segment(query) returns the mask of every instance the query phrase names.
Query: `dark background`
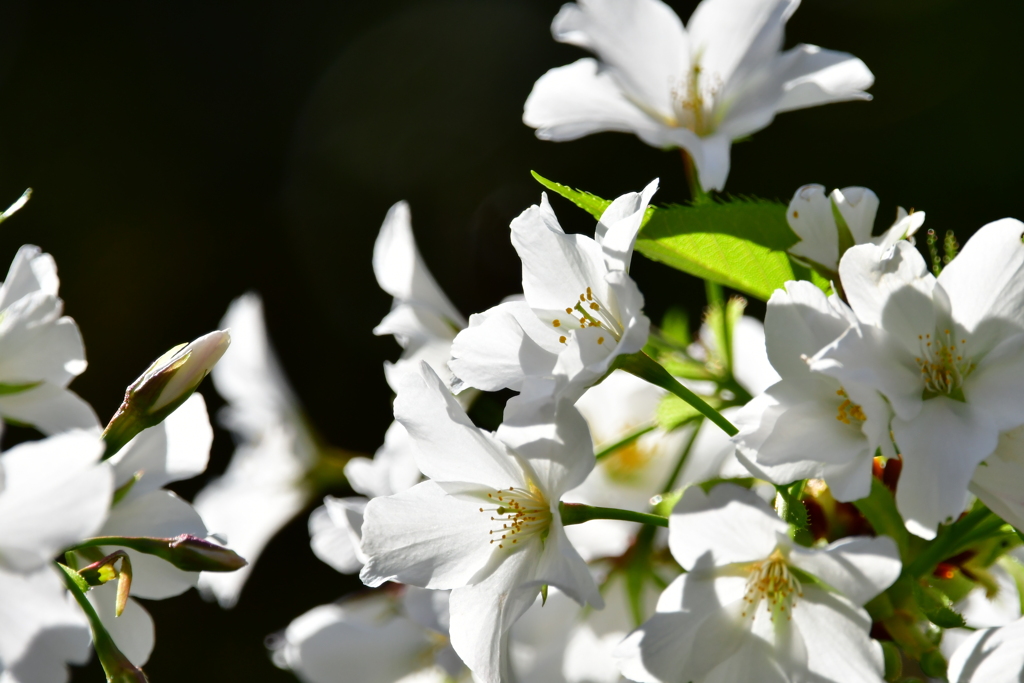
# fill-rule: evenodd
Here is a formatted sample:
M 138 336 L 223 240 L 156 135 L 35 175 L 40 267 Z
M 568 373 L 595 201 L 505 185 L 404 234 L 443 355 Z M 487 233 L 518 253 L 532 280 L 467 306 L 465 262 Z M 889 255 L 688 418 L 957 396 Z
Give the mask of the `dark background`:
M 29 185 L 36 194 L 20 215 L 0 226 L 0 261 L 8 263 L 21 243 L 37 243 L 57 258 L 67 312 L 78 321 L 87 344 L 90 369 L 72 385 L 106 417 L 114 412 L 128 383 L 165 349 L 215 328 L 230 299 L 252 288 L 264 295 L 271 335 L 291 380 L 319 430 L 337 446 L 372 453 L 392 417 L 380 363 L 398 354 L 394 342 L 370 334 L 390 302 L 375 286 L 370 264 L 373 240 L 389 205 L 408 199 L 421 250 L 443 288 L 466 314 L 483 309 L 518 289 L 518 261 L 507 237 L 508 221 L 540 197 L 529 171 L 611 198 L 661 177 L 660 203 L 687 199 L 679 155 L 651 149 L 629 135 L 603 134 L 564 144 L 540 142 L 520 121 L 522 105 L 536 77 L 585 54 L 550 40 L 549 25 L 560 4 L 557 0 L 442 0 L 398 2 L 7 2 L 0 3 L 0 204 L 8 205 Z M 938 0 L 808 0 L 788 24 L 787 45 L 806 42 L 855 53 L 876 73 L 875 102 L 840 104 L 786 114 L 733 151 L 728 191 L 786 200 L 803 183 L 870 186 L 883 200 L 876 231 L 891 223 L 896 204 L 928 211 L 927 228 L 955 229 L 962 242 L 983 223 L 1005 216 L 1021 216 L 1021 31 L 1024 5 L 1015 0 L 973 3 Z M 194 594 L 147 605 L 157 622 L 158 643 L 147 670 L 154 681 L 290 680 L 269 662 L 262 639 L 308 609 L 356 588 L 359 580 L 338 575 L 310 554 L 304 514 L 268 546 L 234 611 L 225 612 Z M 641 258 L 633 266 L 654 320 L 674 301 L 699 315 L 704 295 L 699 282 Z M 207 476 L 177 488 L 188 496 L 225 467 L 232 450 L 231 437 L 219 430 Z M 569 230 L 592 230 L 593 221 L 560 199 L 554 205 Z M 74 681 L 103 680 L 95 660 Z M 203 389 L 213 409 L 222 404 L 208 385 Z M 683 17 L 695 3 L 673 2 Z

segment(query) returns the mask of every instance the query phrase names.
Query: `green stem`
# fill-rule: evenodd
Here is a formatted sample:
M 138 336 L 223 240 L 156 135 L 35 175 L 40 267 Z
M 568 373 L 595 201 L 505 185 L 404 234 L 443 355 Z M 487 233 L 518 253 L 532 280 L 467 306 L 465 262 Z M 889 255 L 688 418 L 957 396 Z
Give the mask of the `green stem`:
M 668 518 L 659 515 L 612 508 L 560 502 L 559 509 L 563 525 L 565 526 L 583 523 L 587 521 L 599 519 L 619 520 L 636 522 L 650 525 L 668 527 Z
M 738 433 L 738 429 L 720 413 L 691 391 L 682 385 L 662 366 L 641 351 L 633 354 L 619 356 L 614 366 L 669 391 L 693 407 L 728 434 L 732 436 Z
M 695 204 L 706 200 L 709 196 L 707 192 L 703 190 L 699 177 L 699 173 L 692 158 L 685 149 L 680 148 L 680 152 L 684 167 L 684 171 L 691 196 L 692 202 Z
M 671 491 L 683 468 L 694 445 L 700 430 L 703 424 L 702 418 L 697 418 L 694 423 L 693 430 L 673 470 L 661 490 L 663 494 Z
M 618 441 L 603 448 L 595 454 L 595 458 L 599 461 L 608 456 L 618 449 L 631 443 L 643 435 L 655 429 L 658 426 L 655 424 L 649 424 L 634 430 L 628 433 Z
M 120 652 L 83 590 L 72 575 L 74 571 L 57 562 L 66 586 L 87 617 L 92 633 L 93 644 L 107 679 L 108 683 L 146 683 L 148 680 L 143 671 L 132 664 L 124 654 Z

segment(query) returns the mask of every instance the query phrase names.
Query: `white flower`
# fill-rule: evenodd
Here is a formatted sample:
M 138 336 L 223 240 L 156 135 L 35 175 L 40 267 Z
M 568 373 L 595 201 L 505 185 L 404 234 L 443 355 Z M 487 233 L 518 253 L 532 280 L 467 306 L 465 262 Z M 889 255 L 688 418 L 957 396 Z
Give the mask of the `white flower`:
M 793 544 L 786 525 L 751 491 L 723 483 L 706 495 L 698 486 L 688 489 L 670 517 L 669 544 L 674 557 L 688 571 L 668 586 L 658 603 L 658 612 L 627 638 L 617 651 L 624 675 L 633 680 L 648 682 L 756 681 L 880 681 L 884 672 L 881 646 L 868 637 L 871 619 L 860 606 L 890 585 L 901 572 L 895 543 L 887 537 L 845 539 L 816 550 Z
M 878 392 L 851 379 L 842 383 L 835 378 L 811 371 L 806 360 L 837 339 L 856 321 L 852 311 L 836 296 L 828 297 L 810 282 L 794 281 L 774 293 L 768 303 L 765 321 L 765 340 L 769 359 L 782 379 L 746 405 L 736 416 L 736 424 L 740 431 L 734 438 L 741 458 L 756 476 L 781 484 L 805 478 L 824 478 L 838 501 L 851 501 L 867 496 L 870 491 L 872 461 L 878 447 L 887 455 L 895 456 L 888 433 L 890 410 Z
M 682 147 L 694 158 L 704 190 L 722 190 L 728 174 L 730 142 L 766 128 L 777 113 L 838 101 L 871 98 L 864 90 L 873 83 L 873 75 L 860 60 L 848 54 L 802 44 L 782 53 L 784 24 L 800 4 L 795 0 L 703 0 L 693 13 L 686 29 L 674 11 L 659 0 L 585 0 L 564 5 L 551 26 L 555 39 L 587 49 L 597 55 L 548 72 L 538 80 L 525 105 L 524 123 L 536 129 L 539 138 L 559 141 L 570 140 L 601 131 L 632 132 L 649 145 L 662 148 Z
M 1020 485 L 1024 478 L 1024 425 L 1000 434 L 995 451 L 976 468 L 968 489 L 984 502 L 987 507 L 1016 528 L 1024 528 L 1024 491 Z
M 640 352 L 647 340 L 650 322 L 643 312 L 643 297 L 628 272 L 636 236 L 657 183 L 655 179 L 640 193 L 629 193 L 618 198 L 604 211 L 593 238 L 563 232 L 544 193 L 540 206 L 533 205 L 511 223 L 512 241 L 522 261 L 524 301 L 508 301 L 470 319 L 470 327 L 456 336 L 449 365 L 456 376 L 455 389 L 468 386 L 490 391 L 508 387 L 523 392 L 525 382 L 533 391 L 575 401 L 587 387 L 605 374 L 618 355 Z M 548 381 L 557 374 L 562 380 Z
M 194 394 L 158 425 L 144 430 L 108 461 L 114 466 L 116 488 L 127 491 L 113 507 L 105 523 L 95 535 L 104 536 L 171 538 L 184 534 L 205 538 L 207 529 L 197 511 L 187 502 L 163 487 L 170 483 L 194 477 L 205 471 L 213 438 L 204 400 L 200 394 Z M 116 586 L 109 582 L 104 586 L 90 590 L 88 597 L 119 649 L 136 666 L 144 666 L 155 644 L 153 621 L 146 609 L 131 597 L 123 613 L 115 619 Z M 148 599 L 164 599 L 178 595 L 198 584 L 200 573 L 183 571 L 160 558 L 133 550 L 114 546 L 104 546 L 99 550 L 104 556 L 120 549 L 129 555 L 132 568 L 131 596 Z
M 415 462 L 414 444 L 403 426 L 394 421 L 385 434 L 385 442 L 378 450 L 373 459 L 355 456 L 345 464 L 345 475 L 352 489 L 365 495 L 342 498 L 325 497 L 324 505 L 312 511 L 309 521 L 312 550 L 317 557 L 341 573 L 357 572 L 367 560 L 360 549 L 364 509 L 369 499 L 401 492 L 418 483 L 423 478 Z
M 582 482 L 594 465 L 589 436 L 584 419 L 573 411 L 561 411 L 563 420 L 553 431 L 561 440 L 518 440 L 526 430 L 517 431 L 513 441 L 502 428 L 495 434 L 476 428 L 436 374 L 424 363 L 418 372 L 402 373 L 395 409 L 396 417 L 416 443 L 417 464 L 429 480 L 395 495 L 373 499 L 365 509 L 362 552 L 369 558 L 360 575 L 366 585 L 377 586 L 391 580 L 432 589 L 451 589 L 451 644 L 477 677 L 488 683 L 507 679 L 507 654 L 503 645 L 509 628 L 530 607 L 543 584 L 558 587 L 580 603 L 603 604 L 588 568 L 565 536 L 558 507 L 561 494 Z
M 77 431 L 19 445 L 0 455 L 0 584 L 0 680 L 29 683 L 40 681 L 59 683 L 67 679 L 65 663 L 84 663 L 88 656 L 89 631 L 87 623 L 77 606 L 67 602 L 63 584 L 50 563 L 63 550 L 96 533 L 107 515 L 113 490 L 113 474 L 110 466 L 98 461 L 103 449 L 95 431 Z
M 902 239 L 910 239 L 924 223 L 925 212 L 908 213 L 898 206 L 896 222 L 881 235 L 873 238 L 872 234 L 879 201 L 874 192 L 865 187 L 849 187 L 834 190 L 827 197 L 823 185 L 809 184 L 797 189 L 787 209 L 787 221 L 801 241 L 789 249 L 789 253 L 834 274 L 843 250 L 857 244 L 872 243 L 886 249 Z M 841 236 L 835 213 L 839 213 L 849 234 Z
M 231 331 L 232 345 L 212 372 L 215 387 L 228 403 L 221 416 L 224 425 L 234 432 L 238 445 L 225 474 L 212 482 L 196 496 L 194 505 L 212 533 L 224 536 L 232 549 L 250 562 L 245 568 L 229 573 L 203 573 L 198 584 L 204 594 L 213 595 L 224 608 L 234 605 L 261 552 L 272 537 L 310 502 L 314 492 L 304 478 L 316 461 L 317 452 L 298 403 L 273 352 L 264 322 L 262 303 L 257 294 L 249 293 L 232 302 L 220 326 Z
M 1024 667 L 1024 618 L 1006 626 L 976 631 L 956 650 L 950 659 L 947 676 L 950 683 L 1015 683 L 1019 681 Z
M 472 678 L 450 646 L 448 635 L 448 592 L 405 587 L 400 595 L 390 592 L 379 592 L 316 607 L 292 621 L 283 633 L 270 641 L 274 661 L 279 667 L 291 670 L 305 683 L 334 683 L 341 679 L 369 683 L 468 683 Z
M 921 254 L 906 241 L 886 250 L 874 245 L 859 245 L 848 250 L 841 261 L 839 271 L 848 300 L 860 323 L 819 354 L 811 368 L 836 377 L 846 386 L 853 382 L 879 390 L 893 407 L 892 432 L 904 463 L 896 494 L 897 506 L 913 534 L 933 538 L 937 525 L 959 515 L 966 508 L 968 486 L 978 465 L 995 451 L 999 434 L 1024 424 L 1024 415 L 1019 408 L 1024 397 L 1024 246 L 1021 242 L 1024 224 L 1010 218 L 988 224 L 975 234 L 937 279 L 931 275 Z
M 447 367 L 452 341 L 460 329 L 466 328 L 466 320 L 445 295 L 425 264 L 417 248 L 412 231 L 409 206 L 405 201 L 394 204 L 386 215 L 374 247 L 373 260 L 374 273 L 380 287 L 394 298 L 391 311 L 373 331 L 378 335 L 392 334 L 404 350 L 398 363 L 415 368 L 422 361 L 426 361 L 446 381 L 450 381 L 450 372 Z
M 20 248 L 0 289 L 0 416 L 36 427 L 46 435 L 73 429 L 92 429 L 100 426 L 94 411 L 85 401 L 66 388 L 72 379 L 83 372 L 87 366 L 82 339 L 76 324 L 70 317 L 62 316 L 63 302 L 57 295 L 59 282 L 53 258 L 34 246 L 27 245 Z

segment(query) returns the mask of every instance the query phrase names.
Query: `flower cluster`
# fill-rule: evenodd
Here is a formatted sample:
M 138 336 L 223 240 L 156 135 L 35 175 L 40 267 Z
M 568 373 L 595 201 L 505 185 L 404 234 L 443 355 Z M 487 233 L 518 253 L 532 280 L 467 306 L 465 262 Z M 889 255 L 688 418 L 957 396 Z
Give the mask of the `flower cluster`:
M 204 472 L 213 435 L 201 395 L 192 393 L 231 341 L 226 332 L 213 332 L 191 343 L 169 350 L 126 390 L 125 400 L 104 431 L 91 406 L 66 387 L 86 366 L 82 339 L 75 321 L 63 314 L 54 259 L 33 245 L 20 248 L 0 289 L 1 414 L 5 422 L 36 429 L 42 438 L 27 441 L 0 453 L 0 665 L 0 679 L 14 683 L 66 681 L 68 664 L 85 664 L 94 645 L 109 680 L 146 680 L 142 669 L 154 647 L 154 621 L 136 599 L 165 599 L 195 587 L 201 572 L 233 571 L 246 563 L 238 554 L 208 539 L 208 529 L 194 507 L 163 486 Z
M 386 217 L 373 254 L 374 273 L 395 304 L 374 332 L 394 335 L 404 353 L 384 371 L 394 393 L 394 422 L 375 458 L 350 458 L 344 470 L 355 497 L 326 499 L 309 520 L 314 553 L 342 573 L 358 573 L 370 591 L 308 612 L 271 640 L 275 663 L 309 682 L 327 683 L 355 665 L 361 680 L 643 682 L 780 681 L 895 681 L 914 674 L 953 680 L 1018 680 L 1022 668 L 1016 642 L 1024 575 L 1017 529 L 1023 525 L 1024 345 L 1024 224 L 1010 218 L 984 226 L 962 247 L 947 235 L 943 257 L 929 231 L 930 264 L 914 243 L 926 214 L 900 208 L 892 225 L 874 237 L 879 198 L 868 188 L 803 185 L 786 204 L 708 195 L 726 184 L 730 143 L 766 127 L 778 112 L 845 100 L 865 100 L 874 76 L 857 57 L 804 44 L 782 52 L 783 27 L 799 3 L 783 0 L 703 0 L 686 25 L 660 0 L 579 0 L 564 6 L 551 26 L 555 38 L 595 54 L 541 76 L 526 102 L 523 120 L 544 140 L 569 140 L 600 131 L 630 131 L 653 147 L 681 148 L 693 198 L 687 206 L 654 207 L 658 181 L 610 201 L 536 177 L 597 219 L 592 234 L 566 234 L 547 193 L 511 222 L 509 237 L 522 263 L 522 292 L 466 320 L 442 291 L 416 248 L 407 204 L 397 203 Z M 707 280 L 708 304 L 698 331 L 677 308 L 653 326 L 630 268 L 634 250 Z M 744 314 L 745 299 L 724 296 L 722 284 L 768 301 L 764 324 Z M 499 424 L 482 417 L 496 407 L 510 389 Z

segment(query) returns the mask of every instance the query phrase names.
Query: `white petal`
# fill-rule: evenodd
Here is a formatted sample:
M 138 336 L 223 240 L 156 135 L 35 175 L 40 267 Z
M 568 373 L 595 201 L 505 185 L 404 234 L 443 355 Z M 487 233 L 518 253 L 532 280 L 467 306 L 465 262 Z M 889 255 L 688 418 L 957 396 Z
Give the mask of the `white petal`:
M 94 534 L 105 519 L 113 491 L 113 471 L 106 463 L 97 463 L 103 445 L 93 432 L 70 432 L 38 441 L 22 443 L 0 455 L 4 476 L 4 487 L 0 493 L 0 517 L 4 522 L 0 529 L 0 564 L 27 572 L 39 566 L 70 545 Z
M 664 124 L 651 117 L 627 98 L 614 78 L 607 70 L 602 70 L 596 59 L 584 58 L 566 66 L 551 69 L 536 82 L 524 105 L 523 123 L 538 130 L 536 136 L 543 140 L 562 141 L 574 140 L 593 133 L 612 131 L 634 133 L 647 143 L 658 147 L 668 145 L 671 132 Z
M 792 611 L 793 622 L 804 642 L 807 659 L 806 665 L 812 680 L 837 680 L 868 683 L 878 683 L 884 674 L 881 646 L 869 637 L 870 619 L 864 610 L 854 606 L 845 600 L 815 587 L 807 587 L 805 591 L 805 597 L 797 601 Z
M 819 184 L 809 184 L 801 187 L 796 191 L 787 209 L 787 222 L 800 241 L 788 250 L 791 254 L 805 258 L 829 268 L 837 269 L 839 256 L 838 247 L 838 232 L 832 212 L 831 202 L 826 193 L 826 188 Z
M 868 188 L 860 187 L 846 187 L 841 190 L 835 189 L 831 195 L 832 200 L 842 216 L 856 244 L 864 243 L 870 240 L 879 203 L 877 195 Z
M 241 433 L 247 438 L 258 439 L 268 424 L 278 423 L 284 418 L 298 415 L 298 404 L 275 355 L 266 331 L 262 301 L 256 293 L 248 293 L 233 301 L 220 324 L 221 329 L 231 329 L 231 345 L 212 371 L 212 379 L 217 390 L 229 403 L 221 417 L 226 426 Z
M 593 469 L 595 463 L 588 426 L 580 413 L 567 401 L 562 401 L 545 416 L 545 423 L 534 422 L 535 411 L 528 407 L 521 414 L 516 408 L 516 399 L 512 399 L 506 407 L 505 420 L 497 432 L 498 438 L 508 445 L 519 455 L 533 482 L 550 500 L 557 501 L 567 491 L 580 485 Z
M 412 231 L 409 205 L 403 201 L 395 204 L 388 211 L 374 246 L 373 267 L 379 286 L 387 293 L 399 300 L 413 302 L 433 310 L 461 327 L 465 327 L 465 320 L 444 294 L 427 268 L 417 248 Z
M 50 254 L 42 252 L 39 247 L 32 245 L 23 245 L 17 253 L 10 268 L 6 279 L 0 289 L 0 311 L 19 299 L 36 292 L 57 296 L 59 283 L 54 259 Z
M 359 575 L 364 583 L 373 587 L 392 580 L 433 589 L 446 589 L 465 585 L 486 565 L 497 550 L 496 544 L 491 544 L 489 531 L 494 528 L 489 512 L 479 512 L 479 504 L 450 496 L 434 481 L 426 481 L 398 494 L 372 499 L 364 511 L 362 553 L 369 558 Z
M 31 425 L 47 436 L 73 430 L 91 430 L 98 434 L 101 426 L 94 410 L 87 402 L 70 390 L 53 384 L 45 383 L 25 391 L 0 396 L 0 415 L 18 422 Z
M 595 52 L 604 64 L 609 66 L 615 80 L 631 99 L 654 111 L 664 114 L 672 111 L 672 88 L 679 85 L 682 77 L 689 70 L 689 50 L 686 33 L 678 16 L 666 5 L 658 0 L 590 0 L 579 5 L 565 4 L 551 26 L 556 40 L 580 46 Z
M 975 369 L 964 382 L 963 391 L 967 400 L 994 421 L 999 432 L 1012 429 L 1024 423 L 1024 416 L 1020 414 L 1019 405 L 1024 399 L 1024 334 L 1016 334 L 1005 339 L 981 360 Z
M 997 432 L 990 418 L 968 404 L 943 397 L 938 397 L 924 402 L 921 413 L 913 420 L 893 419 L 892 428 L 904 462 L 896 497 L 897 505 L 911 532 L 926 538 L 933 537 L 938 524 L 956 518 L 966 507 L 968 485 L 977 465 L 994 451 L 997 443 Z
M 170 491 L 158 490 L 130 499 L 122 500 L 113 508 L 109 517 L 97 535 L 110 536 L 139 536 L 159 538 L 171 538 L 183 534 L 190 534 L 203 539 L 208 533 L 199 515 L 191 505 Z M 133 571 L 131 594 L 143 598 L 162 599 L 180 594 L 198 583 L 199 573 L 180 570 L 159 558 L 128 549 Z M 105 555 L 119 548 L 105 547 Z
M 953 261 L 943 269 L 939 280 L 948 293 L 958 322 L 972 332 L 986 318 L 999 318 L 1010 320 L 1020 326 L 1024 325 L 1024 246 L 1021 239 L 1024 234 L 1024 224 L 1014 219 L 1003 219 L 986 225 L 971 237 Z
M 1018 528 L 1024 527 L 1024 493 L 1018 483 L 1024 479 L 1024 428 L 1018 428 L 1000 435 L 997 447 L 993 454 L 975 470 L 970 488 L 987 506 L 1006 521 Z
M 396 381 L 400 386 L 394 405 L 395 417 L 405 427 L 416 446 L 417 465 L 426 476 L 441 481 L 462 481 L 480 484 L 482 488 L 500 489 L 508 486 L 525 484 L 521 471 L 503 444 L 489 433 L 474 426 L 456 400 L 429 366 L 423 365 L 415 372 L 406 372 Z
M 222 606 L 229 607 L 234 605 L 248 576 L 265 546 L 276 533 L 307 505 L 313 495 L 303 477 L 306 471 L 305 460 L 296 449 L 296 436 L 283 427 L 266 428 L 262 440 L 253 445 L 241 445 L 237 448 L 227 471 L 197 494 L 194 504 L 211 533 L 225 536 L 230 547 L 250 563 L 238 571 L 223 573 L 203 573 L 200 578 L 200 589 L 205 593 L 215 595 Z
M 141 667 L 147 663 L 155 645 L 155 627 L 151 616 L 135 599 L 129 598 L 120 617 L 115 617 L 115 608 L 117 589 L 116 582 L 112 581 L 90 590 L 87 596 L 118 649 L 136 666 Z
M 949 660 L 948 679 L 952 683 L 1007 683 L 1019 679 L 1019 674 L 1024 668 L 1024 618 L 1004 627 L 995 629 L 987 629 L 976 631 L 957 649 Z
M 544 540 L 543 553 L 537 562 L 535 580 L 538 586 L 542 584 L 554 586 L 581 604 L 588 604 L 597 609 L 604 608 L 604 602 L 593 577 L 588 567 L 567 537 L 560 521 L 556 518 L 550 527 L 548 537 Z
M 142 478 L 133 485 L 127 497 L 132 498 L 158 489 L 169 483 L 193 477 L 205 471 L 213 436 L 204 400 L 201 394 L 195 393 L 160 424 L 144 431 L 133 439 L 109 461 L 115 466 L 116 486 L 122 486 L 138 472 L 142 472 Z
M 909 353 L 913 354 L 919 347 L 919 334 L 935 331 L 935 307 L 930 302 L 935 280 L 928 272 L 924 259 L 912 244 L 899 242 L 889 251 L 883 252 L 880 247 L 870 244 L 857 245 L 846 252 L 841 260 L 839 272 L 852 309 L 863 323 L 881 327 L 900 339 Z
M 961 614 L 969 627 L 980 628 L 1003 626 L 1011 623 L 1021 617 L 1021 605 L 1019 591 L 1015 580 L 1001 564 L 991 564 L 988 570 L 996 586 L 996 593 L 990 597 L 983 585 L 977 585 L 963 598 L 954 605 L 954 609 Z M 1014 559 L 1006 558 L 1008 562 L 1016 563 Z
M 776 546 L 775 533 L 786 533 L 788 528 L 754 492 L 732 484 L 720 484 L 706 494 L 698 487 L 689 487 L 670 516 L 669 545 L 675 559 L 688 571 L 700 562 L 702 566 L 721 566 L 732 563 L 758 560 L 768 556 Z
M 540 206 L 533 205 L 511 222 L 512 240 L 523 266 L 523 291 L 527 301 L 534 310 L 551 312 L 553 318 L 564 313 L 565 308 L 574 306 L 590 286 L 599 299 L 606 299 L 604 278 L 607 268 L 601 248 L 594 240 L 583 235 L 564 233 L 549 205 L 545 193 Z
M 686 26 L 691 38 L 691 52 L 699 56 L 703 74 L 710 80 L 728 84 L 736 71 L 737 79 L 741 79 L 766 61 L 775 58 L 782 43 L 784 23 L 796 8 L 797 2 L 789 0 L 705 0 L 698 5 Z
M 344 679 L 366 683 L 394 683 L 430 664 L 429 652 L 432 646 L 430 633 L 402 616 L 395 614 L 391 598 L 375 594 L 365 598 L 347 601 L 338 605 L 321 605 L 293 620 L 285 632 L 282 647 L 286 665 L 308 683 L 335 683 L 342 674 Z
M 767 356 L 766 347 L 766 336 L 763 324 L 758 320 L 749 316 L 742 316 L 733 328 L 733 373 L 738 382 L 754 396 L 758 395 L 780 379 L 778 372 L 773 368 Z
M 552 325 L 552 320 L 544 324 L 525 302 L 508 302 L 499 305 L 483 313 L 471 316 L 470 325 L 456 336 L 451 347 L 451 359 L 448 364 L 453 374 L 459 378 L 460 384 L 488 391 L 495 391 L 504 388 L 520 391 L 524 377 L 550 375 L 564 346 L 559 343 L 560 329 Z
M 788 57 L 783 97 L 775 107 L 779 113 L 834 102 L 871 99 L 870 95 L 863 92 L 874 83 L 874 76 L 862 61 L 850 54 L 821 48 L 816 46 L 801 44 L 788 51 L 783 57 Z
M 530 582 L 535 578 L 534 565 L 538 558 L 539 543 L 511 555 L 486 579 L 474 585 L 454 589 L 451 594 L 450 603 L 451 622 L 450 626 L 452 646 L 481 683 L 498 683 L 510 680 L 507 641 L 508 631 L 533 603 L 539 592 L 539 585 Z
M 344 469 L 345 475 L 351 487 L 357 492 L 369 497 L 388 495 L 405 490 L 419 482 L 422 476 L 415 462 L 415 445 L 403 426 L 397 421 L 391 424 L 385 434 L 385 442 L 376 452 L 372 460 L 364 457 L 354 457 L 347 462 Z
M 822 549 L 806 549 L 795 546 L 790 550 L 790 560 L 793 565 L 820 579 L 856 605 L 862 605 L 886 589 L 897 579 L 902 568 L 894 540 L 886 535 L 872 538 L 862 537 L 849 537 L 833 543 Z
M 6 309 L 0 323 L 0 378 L 5 383 L 13 384 L 43 381 L 63 387 L 86 368 L 83 342 L 77 326 L 70 317 L 61 317 L 63 305 L 60 299 L 54 296 L 36 292 L 14 302 Z
M 809 282 L 786 282 L 785 289 L 776 290 L 769 300 L 765 318 L 765 340 L 768 357 L 776 371 L 784 378 L 798 378 L 811 374 L 805 357 L 810 357 L 835 340 L 848 329 L 852 321 L 852 314 L 844 315 L 832 305 L 821 290 Z
M 315 555 L 322 561 L 341 573 L 354 573 L 362 567 L 366 560 L 360 548 L 363 517 L 367 499 L 358 497 L 344 498 L 335 498 L 328 496 L 324 499 L 325 505 L 314 510 L 309 517 L 308 525 L 311 538 L 311 547 Z
M 31 573 L 10 572 L 0 567 L 0 679 L 14 683 L 65 683 L 68 679 L 67 663 L 84 664 L 90 656 L 90 637 L 88 623 L 78 606 L 66 600 L 66 593 L 60 580 L 52 567 L 46 565 Z
M 595 232 L 595 239 L 604 251 L 609 268 L 628 272 L 636 239 L 648 206 L 658 187 L 659 180 L 654 178 L 641 193 L 629 193 L 619 197 L 603 212 Z

